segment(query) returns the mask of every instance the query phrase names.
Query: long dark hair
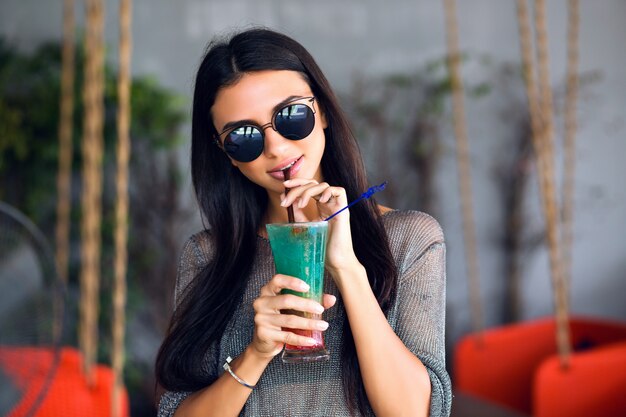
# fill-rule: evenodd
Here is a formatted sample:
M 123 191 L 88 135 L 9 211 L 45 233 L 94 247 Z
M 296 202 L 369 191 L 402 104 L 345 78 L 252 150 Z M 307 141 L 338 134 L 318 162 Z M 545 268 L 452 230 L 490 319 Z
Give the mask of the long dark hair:
M 236 83 L 244 73 L 265 70 L 288 70 L 300 72 L 309 84 L 327 120 L 325 151 L 320 164 L 325 182 L 345 188 L 349 201 L 357 198 L 368 186 L 365 170 L 357 143 L 327 79 L 306 49 L 290 37 L 265 29 L 256 28 L 237 34 L 229 40 L 210 44 L 197 72 L 193 103 L 191 164 L 193 184 L 203 217 L 210 227 L 215 251 L 213 259 L 194 280 L 192 292 L 188 290 L 173 315 L 167 335 L 159 351 L 156 362 L 156 376 L 159 384 L 170 391 L 197 391 L 213 382 L 198 367 L 211 344 L 218 342 L 244 291 L 251 268 L 250 260 L 256 250 L 256 236 L 268 202 L 266 191 L 243 176 L 212 141 L 217 133 L 213 124 L 210 111 L 220 88 Z M 397 272 L 376 203 L 371 198 L 352 207 L 350 218 L 355 254 L 365 267 L 373 291 L 383 311 L 387 313 L 395 295 L 397 284 Z M 342 374 L 346 399 L 352 412 L 366 413 L 370 408 L 361 377 L 355 345 L 347 318 L 343 325 Z

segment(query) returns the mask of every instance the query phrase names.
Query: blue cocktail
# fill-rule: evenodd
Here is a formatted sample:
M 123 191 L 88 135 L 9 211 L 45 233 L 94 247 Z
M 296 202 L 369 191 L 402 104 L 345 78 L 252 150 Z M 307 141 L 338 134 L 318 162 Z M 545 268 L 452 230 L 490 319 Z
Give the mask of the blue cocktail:
M 316 222 L 272 224 L 265 225 L 269 237 L 277 273 L 297 277 L 306 282 L 310 287 L 309 291 L 304 293 L 284 289 L 282 293 L 288 293 L 322 302 L 324 282 L 324 265 L 326 249 L 328 222 Z M 289 363 L 308 362 L 329 359 L 329 353 L 324 344 L 322 331 L 312 330 L 284 329 L 299 335 L 310 337 L 318 342 L 313 346 L 304 346 L 286 345 L 282 355 L 282 361 Z M 322 315 L 290 310 L 287 314 L 293 314 L 312 319 L 320 319 Z

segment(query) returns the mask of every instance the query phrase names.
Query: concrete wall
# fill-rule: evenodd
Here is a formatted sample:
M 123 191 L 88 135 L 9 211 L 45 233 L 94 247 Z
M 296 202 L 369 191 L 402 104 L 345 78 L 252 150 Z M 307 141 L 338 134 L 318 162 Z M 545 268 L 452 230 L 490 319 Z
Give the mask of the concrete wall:
M 311 2 L 298 2 L 282 0 L 177 0 L 134 0 L 134 41 L 133 68 L 134 74 L 152 74 L 164 84 L 187 96 L 191 94 L 194 72 L 206 43 L 215 33 L 252 24 L 266 25 L 290 34 L 308 47 L 338 91 L 348 91 L 355 73 L 374 77 L 394 73 L 411 73 L 428 61 L 442 57 L 445 52 L 444 16 L 441 1 L 322 0 Z M 626 24 L 626 3 L 622 0 L 581 1 L 580 72 L 597 71 L 601 79 L 585 87 L 578 110 L 579 126 L 577 141 L 574 245 L 573 249 L 572 306 L 574 313 L 626 320 L 626 203 L 625 179 L 626 135 Z M 499 324 L 504 277 L 501 246 L 499 242 L 504 214 L 500 206 L 495 170 L 510 146 L 511 121 L 500 113 L 509 101 L 503 93 L 495 89 L 486 99 L 467 99 L 468 134 L 470 139 L 482 293 L 487 325 Z M 448 241 L 448 329 L 451 343 L 470 330 L 470 326 L 453 136 L 449 120 L 441 125 L 445 147 L 436 175 L 438 193 L 437 216 L 443 226 Z M 515 2 L 496 0 L 458 1 L 460 47 L 472 56 L 489 55 L 496 64 L 520 61 Z M 1 0 L 0 5 L 0 34 L 28 49 L 42 40 L 61 37 L 61 1 L 21 0 Z M 541 246 L 524 257 L 523 266 L 523 317 L 528 319 L 552 313 L 552 302 L 546 249 Z M 552 83 L 562 89 L 565 72 L 567 13 L 565 0 L 553 0 L 548 6 L 551 71 Z M 527 193 L 525 229 L 532 232 L 542 228 L 536 179 L 533 175 Z M 109 58 L 114 61 L 117 51 L 117 2 L 107 1 L 107 36 Z M 490 75 L 483 65 L 469 63 L 463 69 L 467 83 L 479 82 Z M 181 246 L 185 235 L 199 227 L 199 217 L 181 227 Z M 557 114 L 557 138 L 562 134 L 562 118 Z M 181 193 L 191 206 L 191 193 L 188 187 Z M 523 104 L 524 98 L 520 83 L 516 94 Z M 183 162 L 188 158 L 186 145 L 180 152 Z

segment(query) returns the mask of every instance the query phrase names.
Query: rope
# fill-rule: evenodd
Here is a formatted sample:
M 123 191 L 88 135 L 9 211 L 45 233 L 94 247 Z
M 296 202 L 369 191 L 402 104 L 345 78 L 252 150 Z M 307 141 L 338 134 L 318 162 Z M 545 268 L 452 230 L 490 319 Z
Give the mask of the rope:
M 527 9 L 526 0 L 517 0 L 517 15 L 520 34 L 520 38 L 522 57 L 523 75 L 525 83 L 528 100 L 533 144 L 537 158 L 538 167 L 540 172 L 540 177 L 542 177 L 544 169 L 543 164 L 543 159 L 539 157 L 541 127 L 540 129 L 540 115 L 538 107 L 539 101 L 537 95 L 534 71 L 534 62 L 532 48 L 532 41 L 530 31 L 528 10 Z
M 471 171 L 464 105 L 464 89 L 460 71 L 460 59 L 458 41 L 458 27 L 456 19 L 456 9 L 455 0 L 444 0 L 448 55 L 448 63 L 451 79 L 453 98 L 453 122 L 456 140 L 456 150 L 463 222 L 463 228 L 466 263 L 469 282 L 470 302 L 474 332 L 480 332 L 484 327 L 483 315 L 480 300 L 479 275 L 478 270 L 475 229 L 472 198 Z
M 74 29 L 75 25 L 74 8 L 74 0 L 64 0 L 63 9 L 63 36 L 61 86 L 59 132 L 59 166 L 57 176 L 57 219 L 55 235 L 56 241 L 56 261 L 57 273 L 65 286 L 68 280 L 69 238 L 70 224 L 69 220 L 71 203 L 72 140 L 72 134 L 74 98 L 74 82 L 75 50 Z
M 132 41 L 131 36 L 131 0 L 120 0 L 120 41 L 119 50 L 118 101 L 117 128 L 118 139 L 117 148 L 117 171 L 116 184 L 117 198 L 115 212 L 116 217 L 115 240 L 115 260 L 114 269 L 115 273 L 113 293 L 113 312 L 112 335 L 113 339 L 112 354 L 112 365 L 114 376 L 114 384 L 112 394 L 112 417 L 118 417 L 122 414 L 121 405 L 121 396 L 123 385 L 124 344 L 126 292 L 128 218 L 128 194 L 130 147 L 129 131 L 130 127 L 130 68 Z
M 81 252 L 82 261 L 81 268 L 80 331 L 80 344 L 83 355 L 83 368 L 89 384 L 95 386 L 95 375 L 92 371 L 97 358 L 98 323 L 100 256 L 102 173 L 103 137 L 103 89 L 104 83 L 103 60 L 104 51 L 103 32 L 103 9 L 102 0 L 87 0 L 85 52 L 85 77 L 83 90 L 84 100 L 84 119 L 82 152 L 83 158 L 83 180 L 81 233 L 82 237 Z
M 579 0 L 568 0 L 568 50 L 567 73 L 567 86 L 565 106 L 564 158 L 562 218 L 563 267 L 565 291 L 567 296 L 565 301 L 569 300 L 569 288 L 571 284 L 572 266 L 573 218 L 574 194 L 575 152 L 575 136 L 577 128 L 576 111 L 578 88 L 578 77 L 577 73 L 578 63 L 579 4 Z
M 551 89 L 549 81 L 547 41 L 545 14 L 545 4 L 543 0 L 536 0 L 535 17 L 537 36 L 539 79 L 542 94 L 540 99 L 534 77 L 529 17 L 526 0 L 517 0 L 518 19 L 524 74 L 526 85 L 531 123 L 533 145 L 537 159 L 542 204 L 546 225 L 550 262 L 550 269 L 555 300 L 555 311 L 557 328 L 556 339 L 562 366 L 568 366 L 570 353 L 569 334 L 567 306 L 564 302 L 563 279 L 559 253 L 559 245 L 557 229 L 558 225 L 554 182 L 553 153 L 551 144 L 552 136 L 552 102 Z
M 523 79 L 524 77 L 528 101 L 531 126 L 531 137 L 536 158 L 540 189 L 542 205 L 545 216 L 546 210 L 545 200 L 546 199 L 543 180 L 545 173 L 545 161 L 544 154 L 540 152 L 542 139 L 541 138 L 541 117 L 535 77 L 535 67 L 532 48 L 532 41 L 529 16 L 526 3 L 526 0 L 517 0 L 517 15 L 520 34 L 520 43 L 522 55 Z
M 559 220 L 556 201 L 556 191 L 554 185 L 554 168 L 553 164 L 554 156 L 552 136 L 553 130 L 553 123 L 552 90 L 550 85 L 548 51 L 547 30 L 545 11 L 545 0 L 536 0 L 535 7 L 535 15 L 538 56 L 539 81 L 542 92 L 542 113 L 544 117 L 542 140 L 544 146 L 546 175 L 544 179 L 546 191 L 546 206 L 547 234 L 552 278 L 555 301 L 555 309 L 557 329 L 556 339 L 562 367 L 568 367 L 571 351 L 569 329 L 568 304 L 562 266 L 562 261 L 559 244 L 558 224 Z

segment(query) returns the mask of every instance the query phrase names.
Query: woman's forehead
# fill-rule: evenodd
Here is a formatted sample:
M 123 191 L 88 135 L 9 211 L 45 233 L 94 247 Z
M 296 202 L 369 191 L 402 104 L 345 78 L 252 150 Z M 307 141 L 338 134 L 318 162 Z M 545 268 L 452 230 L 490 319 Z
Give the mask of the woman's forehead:
M 226 116 L 231 120 L 246 119 L 253 119 L 257 117 L 263 117 L 277 104 L 291 96 L 308 96 L 312 95 L 311 89 L 302 74 L 298 72 L 281 70 L 277 71 L 271 70 L 246 73 L 235 83 L 219 90 L 212 108 L 212 114 L 215 121 Z

